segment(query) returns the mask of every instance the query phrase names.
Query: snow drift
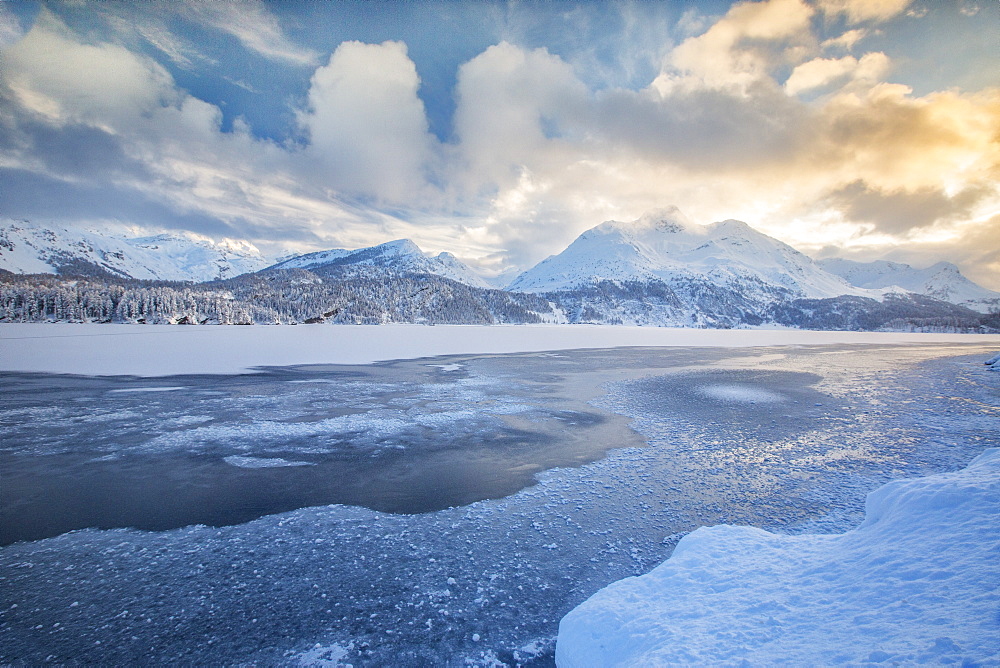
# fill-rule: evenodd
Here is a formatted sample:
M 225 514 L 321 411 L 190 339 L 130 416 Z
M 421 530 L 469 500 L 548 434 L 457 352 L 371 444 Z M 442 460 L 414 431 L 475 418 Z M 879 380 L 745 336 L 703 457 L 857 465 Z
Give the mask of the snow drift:
M 989 449 L 960 472 L 890 482 L 868 496 L 865 521 L 855 530 L 839 535 L 780 535 L 749 527 L 721 526 L 699 528 L 681 540 L 671 558 L 646 575 L 621 580 L 603 589 L 565 616 L 560 625 L 555 659 L 561 668 L 585 666 L 724 665 L 741 663 L 815 665 L 882 663 L 920 663 L 995 664 L 1000 662 L 1000 572 L 997 568 L 1000 546 L 1000 449 Z

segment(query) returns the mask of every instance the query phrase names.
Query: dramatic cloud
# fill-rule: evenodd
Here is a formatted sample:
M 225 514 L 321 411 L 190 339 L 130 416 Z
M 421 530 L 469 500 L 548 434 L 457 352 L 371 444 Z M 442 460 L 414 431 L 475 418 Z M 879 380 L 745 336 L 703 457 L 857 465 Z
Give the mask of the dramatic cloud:
M 132 53 L 120 46 L 109 44 L 92 45 L 79 42 L 52 14 L 43 9 L 34 27 L 21 41 L 0 53 L 0 62 L 3 66 L 4 82 L 26 108 L 56 121 L 78 120 L 98 124 L 119 124 L 136 115 L 149 112 L 179 98 L 170 75 L 154 61 Z
M 408 57 L 406 46 L 398 42 L 386 42 L 380 45 L 346 42 L 339 46 L 326 65 L 315 70 L 309 92 L 309 110 L 300 116 L 300 121 L 308 131 L 311 157 L 322 164 L 329 177 L 331 187 L 348 193 L 373 195 L 395 203 L 408 202 L 416 205 L 422 198 L 434 152 L 434 141 L 429 131 L 424 106 L 417 93 L 420 83 L 414 64 Z
M 478 179 L 502 185 L 509 185 L 519 180 L 522 167 L 536 168 L 550 161 L 550 152 L 557 151 L 564 134 L 576 123 L 579 110 L 588 104 L 587 91 L 566 63 L 542 49 L 526 51 L 505 42 L 490 48 L 461 67 L 458 76 L 455 124 L 463 164 L 468 165 Z
M 0 53 L 4 111 L 2 161 L 23 184 L 66 183 L 65 188 L 51 185 L 43 207 L 27 207 L 27 194 L 43 192 L 37 184 L 7 198 L 8 204 L 20 201 L 21 208 L 7 208 L 14 215 L 39 209 L 68 216 L 74 201 L 79 205 L 78 219 L 91 221 L 105 219 L 171 227 L 164 210 L 174 210 L 174 226 L 196 226 L 193 231 L 232 236 L 255 235 L 316 239 L 339 220 L 358 221 L 316 187 L 312 193 L 293 176 L 294 155 L 270 142 L 256 140 L 238 123 L 231 132 L 221 132 L 221 110 L 179 90 L 169 73 L 153 61 L 111 43 L 85 44 L 44 9 L 32 30 L 21 41 Z M 96 195 L 79 198 L 81 182 L 102 183 L 111 192 L 102 206 L 87 205 L 101 199 Z M 158 214 L 151 220 L 136 214 L 144 209 L 134 203 L 143 198 Z
M 679 89 L 703 88 L 722 89 L 746 93 L 749 87 L 765 79 L 771 68 L 793 56 L 803 44 L 808 44 L 812 40 L 809 30 L 813 9 L 800 0 L 770 0 L 759 3 L 739 3 L 702 35 L 687 39 L 667 56 L 662 73 L 651 85 L 665 97 Z
M 301 23 L 303 14 L 287 20 L 279 3 L 184 3 L 172 20 L 165 5 L 96 5 L 107 30 L 83 33 L 54 15 L 69 6 L 42 9 L 28 34 L 0 52 L 0 169 L 17 190 L 3 193 L 5 209 L 69 218 L 77 201 L 81 219 L 182 227 L 213 235 L 246 236 L 263 247 L 357 247 L 406 236 L 432 251 L 449 250 L 493 273 L 511 272 L 559 251 L 581 231 L 609 218 L 633 220 L 646 209 L 674 204 L 699 223 L 737 217 L 808 252 L 832 246 L 854 255 L 940 248 L 983 269 L 997 262 L 963 240 L 994 238 L 1000 203 L 1000 89 L 915 89 L 900 82 L 912 37 L 890 39 L 894 27 L 929 26 L 944 9 L 919 19 L 906 15 L 907 1 L 765 0 L 733 3 L 721 17 L 582 3 L 548 15 L 546 26 L 571 25 L 589 40 L 568 33 L 544 47 L 520 5 L 490 6 L 490 15 L 507 14 L 499 34 L 463 43 L 450 71 L 454 84 L 446 105 L 421 88 L 421 73 L 442 77 L 439 44 L 337 40 L 322 50 L 293 43 L 281 27 Z M 265 57 L 294 84 L 268 121 L 283 127 L 270 136 L 255 126 L 267 81 L 231 65 L 247 57 Z M 206 31 L 233 36 L 211 42 L 212 62 L 198 41 Z M 436 135 L 429 131 L 428 109 L 448 119 Z M 599 18 L 611 18 L 617 32 L 595 31 Z M 329 12 L 331 5 L 295 5 L 296 11 Z M 0 12 L 0 29 L 19 22 Z M 949 21 L 971 21 L 951 7 Z M 215 75 L 217 89 L 198 88 Z
M 906 232 L 912 229 L 926 227 L 941 221 L 948 221 L 968 215 L 974 206 L 991 192 L 987 187 L 968 188 L 952 196 L 935 187 L 923 187 L 910 191 L 906 190 L 884 191 L 871 187 L 862 181 L 856 181 L 831 193 L 830 200 L 831 205 L 841 210 L 849 220 L 872 223 L 881 231 L 892 233 Z

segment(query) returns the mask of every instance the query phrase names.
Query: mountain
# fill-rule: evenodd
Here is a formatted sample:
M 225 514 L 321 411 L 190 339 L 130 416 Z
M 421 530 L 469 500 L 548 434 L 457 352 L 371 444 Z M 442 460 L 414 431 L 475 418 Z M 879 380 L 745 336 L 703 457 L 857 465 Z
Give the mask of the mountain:
M 606 281 L 621 283 L 630 282 L 697 280 L 725 286 L 752 283 L 779 289 L 797 297 L 818 298 L 848 294 L 861 295 L 870 294 L 823 270 L 811 259 L 788 245 L 755 230 L 744 222 L 728 220 L 707 225 L 692 224 L 676 207 L 648 212 L 634 222 L 608 221 L 583 233 L 563 252 L 547 259 L 519 276 L 508 286 L 509 290 L 541 293 L 571 289 Z
M 773 311 L 775 304 L 785 304 L 801 299 L 828 299 L 844 296 L 862 299 L 880 299 L 884 293 L 856 287 L 820 268 L 813 260 L 788 245 L 759 232 L 740 221 L 728 220 L 707 225 L 693 224 L 675 207 L 648 212 L 633 222 L 608 221 L 583 233 L 563 252 L 549 258 L 517 277 L 507 289 L 545 295 L 562 309 L 569 322 L 595 322 L 631 324 L 726 327 L 774 322 Z
M 811 329 L 1000 332 L 1000 314 L 976 311 L 942 299 L 993 299 L 947 264 L 926 270 L 929 279 L 914 284 L 900 279 L 905 265 L 879 265 L 846 273 L 862 286 L 852 285 L 794 249 L 735 220 L 695 226 L 674 208 L 651 212 L 630 223 L 608 221 L 580 235 L 567 249 L 517 277 L 507 291 L 494 289 L 449 253 L 429 257 L 407 239 L 356 250 L 330 250 L 291 258 L 260 271 L 265 262 L 254 247 L 244 242 L 217 242 L 193 235 L 165 235 L 130 239 L 15 222 L 0 224 L 0 322 L 223 323 L 531 323 L 552 322 L 704 327 L 784 326 Z M 915 285 L 926 294 L 897 286 Z M 182 285 L 161 281 L 196 281 Z
M 471 269 L 450 253 L 443 252 L 435 256 L 430 256 L 422 252 L 420 248 L 410 240 L 402 239 L 381 244 L 376 246 L 354 250 L 336 249 L 316 252 L 288 259 L 271 266 L 267 270 L 281 270 L 294 269 L 317 270 L 323 268 L 361 266 L 386 268 L 401 273 L 433 274 L 475 287 L 488 289 L 493 287 Z
M 217 241 L 191 233 L 178 233 L 136 238 L 126 238 L 51 226 L 38 226 L 28 221 L 0 221 L 0 268 L 16 274 L 64 274 L 176 281 L 206 281 L 227 278 L 261 269 L 268 263 L 250 242 L 230 240 Z
M 940 262 L 924 269 L 918 269 L 906 264 L 887 261 L 860 262 L 839 258 L 828 258 L 817 262 L 823 269 L 842 278 L 857 287 L 875 289 L 897 288 L 904 291 L 932 297 L 944 301 L 965 306 L 983 314 L 1000 308 L 1000 294 L 982 287 L 965 277 L 955 265 L 945 262 Z

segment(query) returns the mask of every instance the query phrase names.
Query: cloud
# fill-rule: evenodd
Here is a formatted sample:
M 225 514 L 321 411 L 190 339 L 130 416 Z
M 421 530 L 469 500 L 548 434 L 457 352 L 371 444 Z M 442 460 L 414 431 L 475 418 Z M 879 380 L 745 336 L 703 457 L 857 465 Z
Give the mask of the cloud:
M 430 133 L 417 68 L 403 42 L 343 42 L 303 85 L 293 129 L 300 141 L 284 144 L 258 139 L 238 117 L 225 132 L 220 108 L 182 89 L 166 69 L 132 49 L 76 34 L 43 8 L 32 32 L 0 54 L 0 161 L 18 192 L 2 193 L 4 207 L 105 220 L 116 216 L 206 233 L 248 237 L 260 246 L 294 241 L 301 250 L 368 245 L 407 235 L 429 250 L 449 250 L 496 273 L 526 266 L 563 249 L 578 233 L 606 219 L 633 220 L 646 209 L 676 203 L 696 222 L 738 217 L 804 250 L 828 244 L 867 249 L 909 248 L 975 233 L 1000 209 L 1000 144 L 1000 90 L 962 93 L 959 89 L 919 95 L 892 80 L 892 62 L 881 52 L 862 52 L 868 24 L 822 42 L 820 32 L 884 15 L 849 3 L 808 4 L 795 0 L 735 3 L 723 17 L 706 19 L 675 47 L 664 34 L 662 68 L 637 84 L 631 51 L 622 55 L 622 87 L 613 87 L 614 76 L 584 71 L 596 56 L 584 50 L 567 54 L 503 42 L 485 48 L 456 69 L 454 131 L 444 143 Z M 130 45 L 156 38 L 177 63 L 205 65 L 183 42 L 169 43 L 136 27 Z M 623 34 L 652 35 L 623 20 Z M 957 242 L 948 247 L 965 258 L 977 258 Z
M 0 63 L 4 71 L 4 82 L 24 106 L 33 111 L 55 120 L 100 123 L 116 123 L 136 114 L 148 112 L 178 98 L 170 75 L 154 61 L 132 53 L 122 47 L 108 43 L 94 45 L 82 43 L 74 38 L 66 27 L 47 10 L 42 9 L 33 29 L 20 41 L 0 54 Z
M 219 1 L 188 0 L 182 3 L 168 3 L 172 9 L 180 8 L 183 15 L 208 27 L 233 35 L 246 47 L 267 58 L 304 66 L 313 65 L 319 56 L 316 52 L 294 44 L 284 33 L 277 18 L 269 12 L 265 4 L 257 0 Z
M 110 43 L 85 43 L 44 8 L 32 30 L 18 43 L 0 53 L 0 101 L 4 112 L 0 127 L 0 162 L 26 186 L 23 192 L 8 194 L 9 215 L 25 215 L 42 210 L 69 217 L 75 209 L 78 218 L 114 218 L 115 202 L 121 202 L 120 215 L 139 217 L 129 222 L 166 227 L 194 226 L 193 232 L 239 234 L 320 238 L 337 232 L 341 223 L 357 224 L 363 220 L 311 178 L 294 151 L 253 137 L 244 123 L 235 122 L 231 132 L 221 132 L 221 110 L 180 90 L 168 72 L 149 58 Z M 158 214 L 144 218 L 140 199 Z M 100 203 L 98 183 L 108 190 L 107 202 Z M 40 199 L 36 206 L 29 205 L 30 196 Z
M 321 165 L 333 188 L 349 193 L 371 195 L 394 202 L 419 200 L 427 186 L 435 149 L 435 141 L 430 133 L 423 103 L 417 94 L 420 83 L 415 66 L 408 56 L 406 46 L 400 42 L 386 42 L 379 45 L 345 42 L 338 47 L 326 65 L 317 69 L 312 78 L 308 96 L 308 110 L 298 117 L 310 138 L 309 156 Z
M 241 237 L 244 230 L 228 224 L 213 216 L 198 212 L 179 212 L 174 208 L 152 200 L 142 192 L 125 186 L 117 186 L 106 183 L 75 183 L 24 170 L 0 167 L 0 179 L 6 186 L 0 190 L 0 209 L 18 218 L 39 219 L 61 219 L 75 222 L 108 221 L 141 221 L 145 227 L 196 230 L 215 237 Z
M 953 235 L 932 234 L 910 240 L 906 243 L 894 243 L 887 249 L 885 245 L 868 244 L 853 248 L 846 248 L 842 245 L 830 246 L 816 252 L 814 257 L 842 257 L 863 262 L 884 259 L 905 263 L 918 268 L 926 268 L 945 259 L 961 267 L 961 271 L 967 278 L 988 289 L 1000 292 L 1000 214 L 981 220 L 965 221 Z
M 542 49 L 526 51 L 504 42 L 494 45 L 459 68 L 456 93 L 455 133 L 459 141 L 460 171 L 474 176 L 480 182 L 508 185 L 520 179 L 523 167 L 536 168 L 555 157 L 566 133 L 576 126 L 578 113 L 589 105 L 587 91 L 566 62 Z
M 767 0 L 763 2 L 743 2 L 735 4 L 724 16 L 701 35 L 687 39 L 670 53 L 665 60 L 663 70 L 651 86 L 666 97 L 675 90 L 707 87 L 745 92 L 748 87 L 766 78 L 771 68 L 787 58 L 786 50 L 774 48 L 774 42 L 789 46 L 812 40 L 809 30 L 813 9 L 801 0 Z
M 819 6 L 825 13 L 833 15 L 842 14 L 852 23 L 860 23 L 866 21 L 884 21 L 901 13 L 911 4 L 912 0 L 819 0 Z
M 840 35 L 826 40 L 821 43 L 821 46 L 824 50 L 832 48 L 838 48 L 847 51 L 851 51 L 855 45 L 868 36 L 869 32 L 864 29 L 853 29 L 847 31 Z
M 127 174 L 144 178 L 150 175 L 145 165 L 127 154 L 120 139 L 110 132 L 88 124 L 71 122 L 63 124 L 53 123 L 43 116 L 28 113 L 9 96 L 0 91 L 0 114 L 6 119 L 0 126 L 0 151 L 9 156 L 17 155 L 22 161 L 33 164 L 37 169 L 69 181 L 97 183 L 116 180 Z
M 803 92 L 825 87 L 831 84 L 844 84 L 850 81 L 860 81 L 869 84 L 880 81 L 890 68 L 890 60 L 882 52 L 873 52 L 864 55 L 860 60 L 850 55 L 839 59 L 818 58 L 796 66 L 783 86 L 789 95 L 797 95 Z
M 950 196 L 941 189 L 927 186 L 914 189 L 882 190 L 859 180 L 833 191 L 828 198 L 830 205 L 842 211 L 847 220 L 874 224 L 876 230 L 893 234 L 905 233 L 918 228 L 925 228 L 941 221 L 949 221 L 967 216 L 978 203 L 991 193 L 992 189 L 985 186 L 970 187 Z
M 17 41 L 23 36 L 24 32 L 19 19 L 9 8 L 7 3 L 0 3 L 0 48 L 3 48 Z

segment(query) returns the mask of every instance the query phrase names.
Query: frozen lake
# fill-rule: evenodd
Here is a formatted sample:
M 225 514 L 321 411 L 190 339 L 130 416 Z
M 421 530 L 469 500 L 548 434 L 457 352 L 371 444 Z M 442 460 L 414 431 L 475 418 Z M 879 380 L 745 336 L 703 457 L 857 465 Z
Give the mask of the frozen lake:
M 681 535 L 703 524 L 734 523 L 792 532 L 844 530 L 861 521 L 865 494 L 889 479 L 957 469 L 1000 438 L 1000 375 L 981 365 L 997 348 L 976 342 L 719 348 L 630 348 L 451 356 L 357 366 L 323 365 L 272 368 L 238 375 L 118 376 L 96 377 L 7 372 L 0 393 L 2 491 L 0 573 L 0 662 L 252 663 L 388 665 L 549 664 L 559 618 L 609 581 L 645 572 L 667 557 Z

